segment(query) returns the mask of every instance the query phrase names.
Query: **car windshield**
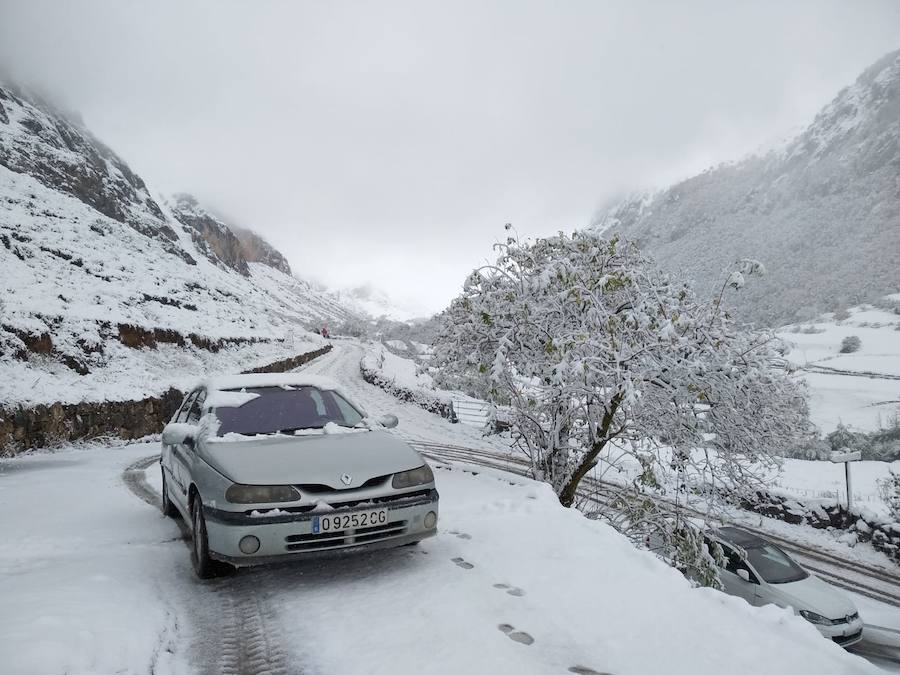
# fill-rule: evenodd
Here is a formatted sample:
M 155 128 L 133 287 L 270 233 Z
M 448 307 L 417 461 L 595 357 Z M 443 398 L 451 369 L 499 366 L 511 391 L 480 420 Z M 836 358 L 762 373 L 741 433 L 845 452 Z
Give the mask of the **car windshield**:
M 213 411 L 220 423 L 217 433 L 220 437 L 230 432 L 245 435 L 287 433 L 311 429 L 323 429 L 329 422 L 345 427 L 355 427 L 362 419 L 362 414 L 347 401 L 335 392 L 310 386 L 293 387 L 269 387 L 234 390 L 258 396 L 237 407 L 218 407 Z
M 761 544 L 763 545 L 746 548 L 747 559 L 757 572 L 766 582 L 774 584 L 787 583 L 801 580 L 806 578 L 810 575 L 792 560 L 780 548 L 768 543 Z

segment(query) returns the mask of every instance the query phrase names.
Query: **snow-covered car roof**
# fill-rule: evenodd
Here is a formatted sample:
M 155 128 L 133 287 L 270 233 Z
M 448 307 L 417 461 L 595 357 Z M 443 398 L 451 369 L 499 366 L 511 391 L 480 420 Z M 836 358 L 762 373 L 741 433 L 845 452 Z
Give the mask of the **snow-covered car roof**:
M 248 388 L 254 388 L 288 386 L 311 386 L 323 390 L 340 391 L 340 387 L 337 382 L 330 378 L 299 373 L 267 373 L 265 374 L 244 374 L 214 377 L 206 380 L 202 384 L 210 391 L 218 391 Z

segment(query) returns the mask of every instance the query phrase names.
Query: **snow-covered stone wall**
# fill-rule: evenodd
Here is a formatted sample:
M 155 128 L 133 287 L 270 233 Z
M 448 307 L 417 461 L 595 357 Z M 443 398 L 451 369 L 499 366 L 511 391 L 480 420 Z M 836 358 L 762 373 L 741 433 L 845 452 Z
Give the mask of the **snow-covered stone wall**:
M 848 543 L 863 542 L 870 542 L 875 549 L 884 553 L 894 561 L 900 563 L 900 523 L 893 523 L 866 509 L 853 507 L 849 511 L 846 506 L 834 500 L 821 499 L 812 501 L 801 501 L 789 496 L 775 494 L 763 491 L 756 491 L 754 498 L 740 498 L 739 505 L 744 509 L 793 524 L 808 525 L 818 529 L 832 528 L 846 530 Z

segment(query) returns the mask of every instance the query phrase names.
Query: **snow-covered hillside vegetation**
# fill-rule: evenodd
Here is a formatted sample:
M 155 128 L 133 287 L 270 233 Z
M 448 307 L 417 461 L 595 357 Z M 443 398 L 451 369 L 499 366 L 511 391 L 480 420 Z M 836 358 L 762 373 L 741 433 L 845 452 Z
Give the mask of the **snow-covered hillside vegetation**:
M 233 230 L 187 194 L 164 200 L 155 197 L 140 177 L 84 128 L 39 99 L 4 84 L 0 90 L 0 404 L 139 398 L 191 380 L 203 373 L 250 368 L 316 348 L 323 341 L 307 329 L 324 323 L 339 322 L 357 316 L 329 295 L 292 276 L 286 260 L 259 237 L 242 229 Z
M 812 319 L 821 313 L 871 301 L 900 287 L 900 267 L 895 259 L 900 248 L 898 169 L 900 162 L 900 50 L 881 58 L 822 110 L 808 128 L 781 149 L 711 169 L 659 193 L 632 198 L 596 218 L 595 227 L 610 232 L 618 232 L 636 240 L 667 269 L 683 271 L 700 291 L 709 292 L 722 281 L 722 269 L 736 260 L 747 256 L 761 260 L 770 272 L 765 280 L 746 289 L 736 306 L 740 317 L 773 325 Z

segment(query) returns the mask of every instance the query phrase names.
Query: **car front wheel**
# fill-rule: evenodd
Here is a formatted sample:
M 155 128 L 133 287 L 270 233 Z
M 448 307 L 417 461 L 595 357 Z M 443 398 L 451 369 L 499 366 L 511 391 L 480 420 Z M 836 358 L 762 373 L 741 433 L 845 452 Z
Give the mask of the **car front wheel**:
M 209 579 L 216 575 L 217 567 L 214 560 L 209 557 L 208 542 L 205 520 L 203 516 L 202 501 L 197 495 L 193 500 L 191 509 L 192 521 L 192 544 L 191 559 L 196 575 L 202 579 Z

